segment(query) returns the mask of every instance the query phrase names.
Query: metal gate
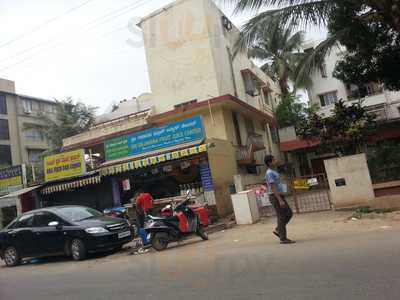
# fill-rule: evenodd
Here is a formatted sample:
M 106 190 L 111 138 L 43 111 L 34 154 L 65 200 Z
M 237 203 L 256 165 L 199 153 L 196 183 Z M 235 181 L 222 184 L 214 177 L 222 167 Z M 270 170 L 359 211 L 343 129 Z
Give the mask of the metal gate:
M 293 178 L 288 181 L 288 192 L 285 197 L 293 212 L 298 213 L 303 213 L 327 211 L 332 209 L 329 192 L 329 185 L 325 174 L 315 174 L 317 175 L 312 175 Z M 276 214 L 272 206 L 259 206 L 261 216 L 271 216 Z
M 298 213 L 314 212 L 330 210 L 332 209 L 332 205 L 330 199 L 329 190 L 329 186 L 328 181 L 325 174 L 315 174 L 317 175 L 312 175 L 295 178 L 291 180 L 291 193 L 286 199 L 293 204 L 294 211 Z

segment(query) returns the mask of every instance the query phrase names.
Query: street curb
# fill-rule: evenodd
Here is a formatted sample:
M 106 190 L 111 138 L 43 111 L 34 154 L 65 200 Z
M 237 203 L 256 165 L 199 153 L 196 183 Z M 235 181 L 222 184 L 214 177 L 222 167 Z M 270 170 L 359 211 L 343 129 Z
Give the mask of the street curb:
M 236 224 L 236 222 L 235 221 L 231 221 L 229 222 L 212 225 L 209 226 L 206 230 L 207 233 L 210 234 L 211 234 L 225 230 L 233 228 Z

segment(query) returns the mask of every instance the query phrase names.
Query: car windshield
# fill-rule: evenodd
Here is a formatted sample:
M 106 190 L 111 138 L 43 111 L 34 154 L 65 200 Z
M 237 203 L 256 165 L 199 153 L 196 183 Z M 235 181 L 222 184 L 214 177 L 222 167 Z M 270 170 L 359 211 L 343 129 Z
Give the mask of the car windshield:
M 94 218 L 103 216 L 101 213 L 94 209 L 86 207 L 64 207 L 62 208 L 57 209 L 58 213 L 65 218 L 73 222 Z

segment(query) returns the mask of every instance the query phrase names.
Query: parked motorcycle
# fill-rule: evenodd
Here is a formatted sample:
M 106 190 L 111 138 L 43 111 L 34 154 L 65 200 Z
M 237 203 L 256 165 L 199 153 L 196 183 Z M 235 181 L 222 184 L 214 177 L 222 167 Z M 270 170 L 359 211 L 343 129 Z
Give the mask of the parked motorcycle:
M 172 206 L 167 206 L 161 213 L 161 217 L 148 216 L 145 223 L 145 229 L 148 234 L 150 234 L 150 241 L 153 248 L 158 251 L 166 249 L 169 243 L 179 241 L 191 235 L 195 234 L 199 236 L 204 240 L 208 240 L 208 235 L 204 228 L 208 225 L 208 218 L 206 210 L 203 206 L 191 207 L 191 194 L 188 190 L 186 199 L 173 209 Z

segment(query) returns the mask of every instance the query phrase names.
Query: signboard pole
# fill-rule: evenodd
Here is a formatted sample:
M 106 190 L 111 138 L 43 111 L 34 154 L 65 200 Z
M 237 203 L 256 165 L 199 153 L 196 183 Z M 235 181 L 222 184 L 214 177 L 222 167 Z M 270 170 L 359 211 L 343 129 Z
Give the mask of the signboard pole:
M 23 186 L 26 187 L 27 187 L 27 178 L 26 165 L 24 164 L 21 165 L 22 171 L 22 178 Z

